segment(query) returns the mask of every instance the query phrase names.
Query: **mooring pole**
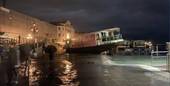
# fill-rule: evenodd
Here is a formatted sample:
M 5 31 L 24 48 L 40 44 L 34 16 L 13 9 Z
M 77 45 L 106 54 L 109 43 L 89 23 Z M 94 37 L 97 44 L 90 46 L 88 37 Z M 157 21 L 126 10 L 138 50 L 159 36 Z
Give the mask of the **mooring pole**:
M 167 42 L 167 48 L 168 52 L 167 57 L 167 69 L 170 73 L 170 42 Z
M 2 6 L 5 7 L 6 7 L 6 0 L 2 0 Z

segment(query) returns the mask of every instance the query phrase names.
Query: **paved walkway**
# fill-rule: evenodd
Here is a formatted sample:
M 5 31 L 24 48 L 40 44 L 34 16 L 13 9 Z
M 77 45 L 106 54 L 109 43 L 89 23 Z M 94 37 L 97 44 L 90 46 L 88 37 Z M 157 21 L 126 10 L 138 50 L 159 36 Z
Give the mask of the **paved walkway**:
M 96 56 L 92 56 L 88 55 L 90 56 L 83 56 L 78 62 L 80 78 L 80 80 L 83 84 L 83 86 L 169 86 L 170 84 L 170 74 L 166 72 L 166 75 L 168 76 L 162 76 L 165 75 L 165 72 L 157 71 L 151 71 L 138 66 L 128 65 L 115 65 L 112 60 L 110 60 L 108 56 L 99 56 L 101 55 Z M 86 64 L 88 63 L 93 63 L 91 64 Z M 81 64 L 85 63 L 84 64 L 84 65 Z M 89 58 L 84 58 L 87 57 Z M 114 58 L 113 56 L 112 58 Z M 164 75 L 161 75 L 162 74 Z
M 113 64 L 111 59 L 108 59 L 111 57 L 100 55 L 65 55 L 61 56 L 57 56 L 54 61 L 49 61 L 47 56 L 40 59 L 33 59 L 31 60 L 31 64 L 29 66 L 29 72 L 28 74 L 29 78 L 29 82 L 25 83 L 25 85 L 34 86 L 170 86 L 170 74 L 166 72 L 158 71 L 154 71 L 148 70 L 138 66 L 128 65 L 115 65 Z M 25 79 L 20 79 L 20 83 L 22 82 L 26 82 Z M 23 86 L 23 84 L 20 84 L 20 86 Z M 168 74 L 165 76 L 163 75 Z M 22 72 L 21 75 L 22 77 Z

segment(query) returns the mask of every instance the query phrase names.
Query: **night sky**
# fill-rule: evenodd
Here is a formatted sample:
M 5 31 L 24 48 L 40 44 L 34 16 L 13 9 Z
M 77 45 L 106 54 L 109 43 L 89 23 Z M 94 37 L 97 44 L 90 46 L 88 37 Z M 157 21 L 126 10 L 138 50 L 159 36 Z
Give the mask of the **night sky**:
M 112 27 L 120 27 L 124 38 L 127 39 L 145 39 L 152 40 L 156 42 L 161 42 L 170 40 L 169 39 L 170 30 L 169 26 L 170 12 L 169 8 L 170 0 L 7 0 L 7 8 L 13 9 L 15 10 L 29 15 L 46 21 L 53 21 L 70 20 L 76 29 L 78 31 L 87 32 L 99 30 Z

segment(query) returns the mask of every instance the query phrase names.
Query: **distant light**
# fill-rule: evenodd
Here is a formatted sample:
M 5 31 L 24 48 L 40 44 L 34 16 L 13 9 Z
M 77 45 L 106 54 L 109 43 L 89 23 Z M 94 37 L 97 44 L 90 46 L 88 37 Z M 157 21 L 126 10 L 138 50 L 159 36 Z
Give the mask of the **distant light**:
M 146 42 L 143 44 L 150 46 L 151 47 L 153 45 L 152 42 L 148 41 L 150 42 Z
M 70 39 L 70 34 L 68 33 L 67 32 L 66 39 Z
M 34 23 L 33 26 L 34 27 L 37 25 Z
M 40 31 L 36 28 L 35 32 L 39 32 Z
M 71 42 L 68 40 L 65 42 L 68 44 Z
M 32 33 L 34 30 L 35 29 L 31 29 Z
M 26 38 L 29 39 L 33 39 L 33 38 L 31 34 L 28 34 Z

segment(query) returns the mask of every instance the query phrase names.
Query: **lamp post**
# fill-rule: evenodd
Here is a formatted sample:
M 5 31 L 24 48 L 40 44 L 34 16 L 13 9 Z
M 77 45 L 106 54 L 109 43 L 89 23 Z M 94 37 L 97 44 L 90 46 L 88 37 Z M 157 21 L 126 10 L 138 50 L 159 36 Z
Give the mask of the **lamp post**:
M 69 48 L 70 46 L 71 38 L 70 37 L 70 33 L 67 33 L 66 36 L 66 47 Z
M 34 23 L 31 29 L 32 34 L 33 32 L 34 40 L 34 50 L 37 46 L 38 48 L 37 39 L 36 33 L 37 35 L 39 31 L 36 24 Z M 37 45 L 36 46 L 36 44 L 37 44 Z

